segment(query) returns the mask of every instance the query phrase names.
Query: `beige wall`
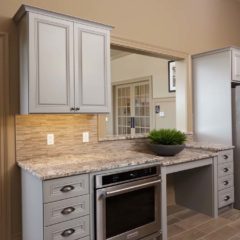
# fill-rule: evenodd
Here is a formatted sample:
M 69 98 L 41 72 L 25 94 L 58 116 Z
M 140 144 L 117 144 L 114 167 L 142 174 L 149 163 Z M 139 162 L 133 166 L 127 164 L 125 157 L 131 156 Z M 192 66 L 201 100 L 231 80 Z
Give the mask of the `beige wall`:
M 19 0 L 0 0 L 0 31 L 9 31 L 10 19 L 22 3 L 28 4 L 84 18 L 98 21 L 109 24 L 114 26 L 113 34 L 122 37 L 131 39 L 185 52 L 194 53 L 209 49 L 222 47 L 229 45 L 240 45 L 240 33 L 239 29 L 240 15 L 240 3 L 234 0 L 143 0 L 122 0 L 120 1 L 106 0 L 27 0 L 23 1 Z
M 136 54 L 131 54 L 124 57 L 116 59 L 111 62 L 111 78 L 112 82 L 122 81 L 145 77 L 148 76 L 152 76 L 152 81 L 153 87 L 152 85 L 153 93 L 152 91 L 153 98 L 174 97 L 176 93 L 169 93 L 168 88 L 168 60 L 152 57 Z

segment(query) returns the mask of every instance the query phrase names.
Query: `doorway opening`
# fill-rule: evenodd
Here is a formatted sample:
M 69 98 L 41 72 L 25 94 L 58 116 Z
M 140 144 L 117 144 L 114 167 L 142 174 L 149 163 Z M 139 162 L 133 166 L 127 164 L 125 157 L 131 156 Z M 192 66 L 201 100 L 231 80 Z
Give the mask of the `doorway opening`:
M 111 69 L 112 91 L 112 114 L 100 115 L 98 117 L 99 140 L 104 140 L 110 137 L 116 136 L 137 135 L 147 135 L 151 129 L 170 128 L 176 128 L 180 130 L 187 131 L 187 107 L 189 106 L 187 93 L 189 89 L 187 78 L 187 54 L 180 53 L 175 56 L 170 54 L 164 53 L 143 51 L 143 50 L 130 47 L 124 47 L 117 44 L 111 44 Z M 174 67 L 174 76 L 170 75 L 174 78 L 176 84 L 170 88 L 170 79 L 169 64 L 174 61 L 176 63 Z M 178 110 L 181 106 L 181 111 Z M 183 127 L 179 127 L 181 124 Z

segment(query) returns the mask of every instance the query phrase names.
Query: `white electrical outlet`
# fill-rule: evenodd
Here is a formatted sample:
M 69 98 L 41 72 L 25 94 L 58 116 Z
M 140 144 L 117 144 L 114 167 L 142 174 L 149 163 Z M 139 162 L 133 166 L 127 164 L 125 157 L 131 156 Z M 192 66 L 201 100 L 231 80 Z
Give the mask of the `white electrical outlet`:
M 53 145 L 54 143 L 54 134 L 50 133 L 52 134 L 47 134 L 47 145 Z
M 160 111 L 159 116 L 161 117 L 165 117 L 165 112 Z
M 89 132 L 83 132 L 83 136 L 82 134 L 83 138 L 83 142 L 89 142 Z

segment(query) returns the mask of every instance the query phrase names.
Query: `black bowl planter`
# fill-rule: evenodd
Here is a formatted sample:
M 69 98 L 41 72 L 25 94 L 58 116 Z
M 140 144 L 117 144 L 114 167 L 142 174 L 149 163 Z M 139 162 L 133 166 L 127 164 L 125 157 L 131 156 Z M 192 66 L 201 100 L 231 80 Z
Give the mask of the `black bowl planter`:
M 179 145 L 165 145 L 153 143 L 149 143 L 149 146 L 152 151 L 157 154 L 161 156 L 173 156 L 179 153 L 185 148 L 185 144 Z

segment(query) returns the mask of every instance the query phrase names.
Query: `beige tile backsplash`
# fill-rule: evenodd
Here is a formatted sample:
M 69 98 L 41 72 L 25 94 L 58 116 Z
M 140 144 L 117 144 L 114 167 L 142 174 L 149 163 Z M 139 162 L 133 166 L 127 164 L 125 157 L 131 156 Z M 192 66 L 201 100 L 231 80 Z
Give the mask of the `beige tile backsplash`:
M 83 114 L 79 115 L 47 114 L 41 114 L 37 115 L 36 114 L 32 115 L 16 115 L 16 150 L 17 160 L 25 160 L 33 157 L 44 156 L 53 156 L 61 154 L 81 154 L 88 146 L 92 144 L 97 143 L 98 139 L 97 132 L 97 115 L 87 115 Z M 47 145 L 47 133 L 53 133 L 55 138 L 55 145 Z M 90 133 L 90 143 L 82 143 L 82 132 L 87 131 Z

